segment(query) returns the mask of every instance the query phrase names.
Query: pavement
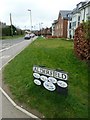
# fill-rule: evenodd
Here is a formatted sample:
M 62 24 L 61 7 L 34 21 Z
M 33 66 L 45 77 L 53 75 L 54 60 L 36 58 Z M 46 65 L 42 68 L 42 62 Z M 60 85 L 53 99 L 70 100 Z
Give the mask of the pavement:
M 8 100 L 4 94 L 2 94 L 2 118 L 33 118 L 27 115 L 21 111 L 15 108 L 15 106 L 13 106 L 11 102 Z
M 3 49 L 0 49 L 0 60 L 1 58 L 0 65 L 0 119 L 5 118 L 35 118 L 39 119 L 38 117 L 27 111 L 23 108 L 17 105 L 9 96 L 2 88 L 2 68 L 11 60 L 26 47 L 38 37 L 36 37 L 32 39 L 27 41 L 28 40 L 24 41 L 23 41 L 19 43 L 14 44 L 11 46 L 9 46 L 5 48 L 5 45 Z

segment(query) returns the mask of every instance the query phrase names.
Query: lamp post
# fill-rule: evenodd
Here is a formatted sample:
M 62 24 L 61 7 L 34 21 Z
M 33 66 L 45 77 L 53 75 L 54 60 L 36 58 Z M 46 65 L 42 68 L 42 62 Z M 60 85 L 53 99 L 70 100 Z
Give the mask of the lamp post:
M 32 22 L 31 11 L 29 8 L 28 10 L 30 13 L 30 26 L 31 24 L 30 29 L 32 32 Z
M 43 30 L 42 24 L 44 23 L 41 23 L 41 37 L 42 35 L 42 28 Z

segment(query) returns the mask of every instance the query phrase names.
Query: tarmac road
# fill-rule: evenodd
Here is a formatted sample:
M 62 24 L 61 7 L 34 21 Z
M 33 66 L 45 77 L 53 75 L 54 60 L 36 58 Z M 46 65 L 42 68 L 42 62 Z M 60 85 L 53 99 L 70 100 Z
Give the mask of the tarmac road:
M 7 43 L 4 41 L 3 42 L 4 48 L 3 45 L 1 50 L 0 48 L 0 88 L 2 87 L 2 68 L 11 60 L 26 47 L 38 37 L 36 37 L 34 38 L 29 40 L 25 40 L 22 38 L 19 40 L 15 41 L 11 46 L 10 42 L 11 44 L 11 41 L 7 41 Z M 0 89 L 0 116 L 2 118 L 32 118 L 32 116 L 28 115 L 17 109 L 16 108 L 16 107 L 12 105 L 10 101 L 6 98 L 4 94 L 3 95 Z M 6 44 L 8 43 L 8 45 Z
M 25 40 L 22 38 L 18 38 L 16 39 L 12 39 L 2 40 L 2 45 L 1 49 L 3 49 L 7 47 L 9 47 L 13 45 L 21 42 Z
M 5 42 L 5 40 L 3 41 L 2 39 L 2 49 L 0 49 L 0 61 L 2 61 L 2 64 L 0 64 L 0 68 L 1 70 L 4 65 L 5 67 L 5 63 L 6 64 L 19 53 L 27 46 L 32 42 L 34 42 L 32 41 L 38 37 L 34 37 L 36 38 L 33 38 L 29 40 L 25 40 L 22 38 L 18 40 L 12 40 L 12 46 L 11 43 L 11 39 L 9 42 L 9 40 Z

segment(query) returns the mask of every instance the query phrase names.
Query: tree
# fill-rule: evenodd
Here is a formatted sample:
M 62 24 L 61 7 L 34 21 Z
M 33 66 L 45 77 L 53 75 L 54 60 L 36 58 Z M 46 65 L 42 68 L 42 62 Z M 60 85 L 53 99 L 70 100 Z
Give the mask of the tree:
M 9 26 L 5 26 L 7 27 L 2 28 L 2 36 L 8 36 L 17 35 L 21 35 L 25 33 L 21 30 L 22 29 L 17 28 L 13 25 L 12 24 L 12 28 L 11 30 L 11 25 Z
M 10 26 L 6 26 L 5 28 L 2 28 L 2 36 L 10 36 L 11 32 L 10 31 Z

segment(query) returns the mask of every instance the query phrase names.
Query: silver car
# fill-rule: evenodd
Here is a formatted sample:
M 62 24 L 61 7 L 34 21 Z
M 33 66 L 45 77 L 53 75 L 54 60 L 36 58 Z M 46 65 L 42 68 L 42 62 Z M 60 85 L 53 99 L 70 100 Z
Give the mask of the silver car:
M 24 38 L 25 39 L 30 39 L 31 38 L 30 34 L 26 34 Z

